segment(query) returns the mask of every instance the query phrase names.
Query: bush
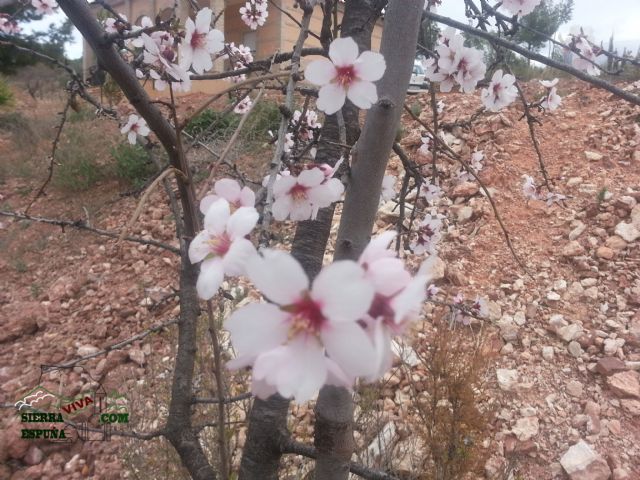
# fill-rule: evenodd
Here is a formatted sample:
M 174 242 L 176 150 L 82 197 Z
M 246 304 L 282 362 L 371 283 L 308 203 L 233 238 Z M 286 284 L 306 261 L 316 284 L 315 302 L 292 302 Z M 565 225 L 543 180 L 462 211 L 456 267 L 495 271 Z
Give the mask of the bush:
M 190 135 L 200 137 L 201 141 L 227 138 L 232 135 L 239 123 L 241 116 L 233 112 L 225 113 L 208 109 L 204 111 L 193 119 L 185 130 Z M 255 143 L 261 143 L 269 140 L 268 130 L 277 131 L 281 116 L 277 103 L 264 101 L 257 104 L 251 113 L 244 126 L 241 137 L 247 147 L 251 147 Z
M 127 143 L 123 143 L 112 149 L 111 153 L 116 162 L 116 176 L 126 181 L 136 188 L 142 186 L 152 176 L 156 169 L 151 160 L 149 154 L 145 149 L 138 145 L 132 145 Z
M 65 130 L 56 155 L 57 164 L 54 168 L 54 184 L 63 190 L 78 191 L 86 190 L 107 176 L 105 166 L 99 164 L 95 141 L 80 125 L 70 125 Z
M 12 91 L 10 89 L 8 82 L 2 77 L 0 77 L 0 106 L 7 106 L 12 104 L 14 99 Z

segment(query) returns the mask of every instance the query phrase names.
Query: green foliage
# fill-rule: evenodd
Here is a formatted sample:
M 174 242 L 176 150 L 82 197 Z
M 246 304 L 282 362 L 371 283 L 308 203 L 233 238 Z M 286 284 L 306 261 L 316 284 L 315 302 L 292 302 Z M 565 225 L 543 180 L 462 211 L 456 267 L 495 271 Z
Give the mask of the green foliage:
M 198 136 L 203 137 L 214 136 L 216 132 L 223 132 L 236 127 L 240 119 L 240 118 L 237 114 L 231 113 L 224 114 L 224 113 L 215 111 L 211 109 L 207 109 L 192 119 L 188 126 L 185 129 L 186 133 L 192 136 Z
M 573 0 L 560 0 L 556 3 L 552 0 L 543 0 L 530 14 L 525 16 L 521 19 L 521 23 L 528 28 L 520 28 L 514 37 L 515 41 L 520 44 L 525 45 L 528 50 L 533 51 L 538 51 L 545 45 L 547 41 L 546 37 L 552 37 L 561 25 L 569 21 L 572 17 L 573 5 Z M 530 29 L 535 30 L 541 34 L 532 32 Z
M 56 159 L 59 164 L 54 167 L 53 183 L 61 189 L 72 191 L 84 191 L 106 177 L 106 169 L 99 163 L 93 139 L 84 130 L 81 125 L 70 125 L 65 131 L 63 138 L 57 152 Z
M 0 76 L 0 106 L 7 106 L 13 104 L 13 94 L 9 87 L 7 80 Z
M 232 135 L 240 122 L 241 116 L 233 112 L 225 113 L 208 109 L 193 118 L 184 131 L 190 135 L 198 138 L 203 141 L 218 139 L 225 139 Z M 250 148 L 252 144 L 265 142 L 269 139 L 268 130 L 277 131 L 281 117 L 278 105 L 274 102 L 263 101 L 256 105 L 245 123 L 241 133 L 241 138 L 245 145 Z
M 123 143 L 112 149 L 111 153 L 116 162 L 116 176 L 126 181 L 136 188 L 142 186 L 152 176 L 156 169 L 150 159 L 149 153 L 145 149 L 138 145 L 132 145 L 128 143 Z

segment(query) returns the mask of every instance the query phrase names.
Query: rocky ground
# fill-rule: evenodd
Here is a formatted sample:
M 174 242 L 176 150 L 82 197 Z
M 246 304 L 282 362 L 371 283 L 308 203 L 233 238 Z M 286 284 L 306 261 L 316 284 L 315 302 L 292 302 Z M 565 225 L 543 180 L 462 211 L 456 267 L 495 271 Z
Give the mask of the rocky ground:
M 563 105 L 557 112 L 541 115 L 542 125 L 536 127 L 543 157 L 556 191 L 569 197 L 559 205 L 524 199 L 521 186 L 523 173 L 542 179 L 522 111 L 514 105 L 504 113 L 481 116 L 472 128 L 455 127 L 446 140 L 467 161 L 473 149 L 483 150 L 486 158 L 481 176 L 491 193 L 525 271 L 513 258 L 486 197 L 473 185 L 462 188 L 450 177 L 458 166 L 442 161 L 444 197 L 436 207 L 448 220 L 440 254 L 443 264 L 438 300 L 449 302 L 458 291 L 472 299 L 477 294 L 489 298 L 488 321 L 455 327 L 472 342 L 483 336 L 495 356 L 484 376 L 482 408 L 492 412 L 484 437 L 476 439 L 487 455 L 479 472 L 470 478 L 509 478 L 503 472 L 510 467 L 512 478 L 569 478 L 573 480 L 640 479 L 640 257 L 640 111 L 604 92 L 576 84 L 562 87 Z M 0 366 L 1 402 L 7 407 L 40 381 L 40 364 L 57 364 L 97 351 L 175 317 L 178 257 L 155 246 L 125 243 L 66 228 L 0 217 Z M 181 478 L 172 449 L 156 439 L 147 445 L 118 437 L 109 442 L 75 442 L 70 446 L 20 439 L 21 424 L 11 408 L 4 408 L 0 441 L 0 477 L 13 479 L 108 478 L 151 478 Z M 376 467 L 390 466 L 411 478 L 419 478 L 426 452 L 422 441 L 416 437 L 419 421 L 411 404 L 429 374 L 422 355 L 433 335 L 434 316 L 443 312 L 431 304 L 405 343 L 404 363 L 390 372 L 365 410 L 371 414 L 356 436 L 361 458 Z M 166 412 L 176 329 L 169 327 L 125 347 L 83 362 L 85 368 L 59 374 L 45 374 L 42 383 L 74 393 L 90 387 L 89 375 L 128 397 L 136 431 L 149 431 L 159 426 Z M 54 189 L 32 209 L 32 215 L 73 220 L 89 218 L 93 226 L 117 231 L 127 222 L 137 203 L 132 197 L 119 198 L 114 183 L 107 183 L 88 193 L 69 195 Z M 130 234 L 176 245 L 165 194 L 156 192 Z M 39 185 L 40 180 L 11 177 L 0 187 L 2 209 L 22 210 L 30 200 L 24 187 Z M 445 95 L 444 122 L 465 119 L 481 105 L 478 96 Z M 309 440 L 313 415 L 312 405 L 295 406 L 290 424 L 298 437 Z M 405 117 L 402 145 L 416 159 L 420 127 Z M 393 228 L 399 213 L 391 204 L 383 205 L 376 230 Z M 204 397 L 211 389 L 208 358 L 199 358 L 198 387 Z M 294 479 L 308 470 L 308 461 L 290 460 L 288 470 Z M 237 462 L 245 431 L 240 423 L 233 441 Z M 0 156 L 12 148 L 10 137 L 0 132 Z M 242 422 L 247 405 L 232 408 L 232 418 Z M 230 380 L 234 394 L 247 388 L 236 378 Z M 399 160 L 393 157 L 389 172 L 401 174 Z M 410 97 L 409 102 L 427 103 L 425 93 Z M 205 409 L 196 416 L 196 424 L 213 412 Z M 533 99 L 538 87 L 531 83 L 526 90 Z

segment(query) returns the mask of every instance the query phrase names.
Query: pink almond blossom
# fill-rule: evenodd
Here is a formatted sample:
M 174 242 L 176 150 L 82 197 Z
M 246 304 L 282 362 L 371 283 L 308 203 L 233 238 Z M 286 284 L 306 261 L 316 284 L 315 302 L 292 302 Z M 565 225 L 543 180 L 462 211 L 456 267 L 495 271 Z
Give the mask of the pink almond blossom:
M 321 87 L 317 103 L 317 107 L 328 115 L 334 114 L 342 108 L 347 98 L 360 109 L 369 109 L 378 99 L 376 87 L 373 83 L 383 77 L 386 66 L 384 58 L 381 54 L 370 51 L 366 51 L 358 55 L 358 47 L 355 41 L 350 37 L 335 39 L 329 46 L 329 59 L 325 58 L 311 62 L 305 70 L 305 77 L 312 83 Z
M 541 107 L 546 109 L 550 111 L 554 111 L 560 106 L 562 102 L 562 98 L 558 95 L 556 87 L 551 87 L 548 91 L 546 95 L 542 98 L 540 103 Z
M 319 208 L 326 208 L 341 198 L 345 186 L 336 178 L 326 179 L 324 172 L 318 168 L 311 169 L 302 171 L 298 177 L 292 175 L 279 177 L 274 184 L 273 191 L 275 200 L 272 207 L 274 219 L 280 221 L 289 218 L 293 221 L 302 221 L 316 218 Z
M 532 12 L 536 7 L 540 4 L 541 0 L 504 0 L 501 5 L 506 9 L 513 15 L 525 16 Z
M 215 29 L 211 29 L 212 11 L 209 7 L 205 7 L 198 12 L 194 22 L 190 17 L 185 24 L 185 37 L 183 41 L 180 45 L 180 66 L 188 70 L 191 66 L 195 72 L 199 74 L 209 70 L 213 67 L 212 55 L 224 49 L 224 37 L 223 33 Z
M 481 99 L 484 106 L 490 111 L 497 112 L 509 105 L 516 99 L 518 92 L 515 83 L 515 77 L 510 74 L 503 74 L 503 70 L 499 69 L 493 75 L 488 88 L 481 91 Z
M 225 275 L 234 276 L 243 275 L 245 271 L 245 264 L 256 253 L 253 245 L 246 237 L 256 225 L 259 216 L 254 207 L 241 207 L 231 214 L 229 202 L 222 198 L 212 204 L 207 210 L 204 220 L 204 228 L 190 243 L 188 252 L 191 263 L 202 262 L 196 286 L 199 297 L 205 300 L 209 300 L 215 295 L 223 280 Z
M 267 2 L 263 1 L 249 0 L 244 6 L 239 9 L 242 21 L 253 30 L 255 30 L 260 26 L 264 25 L 268 16 Z
M 54 9 L 58 8 L 58 3 L 54 0 L 32 0 L 31 2 L 32 6 L 36 9 L 36 13 L 44 15 L 45 14 L 54 14 Z
M 200 202 L 200 210 L 202 214 L 206 214 L 211 205 L 221 198 L 225 199 L 232 206 L 236 208 L 245 207 L 255 207 L 255 193 L 248 187 L 241 187 L 236 180 L 226 178 L 215 181 L 213 192 L 206 195 Z
M 127 123 L 122 127 L 121 132 L 123 134 L 127 134 L 129 143 L 132 144 L 136 144 L 137 135 L 148 136 L 150 132 L 150 130 L 144 118 L 138 116 L 134 114 L 130 114 Z
M 245 96 L 234 108 L 234 113 L 240 114 L 244 114 L 250 111 L 253 105 L 251 98 L 249 96 Z
M 231 333 L 231 340 L 238 357 L 227 365 L 233 369 L 253 366 L 254 393 L 264 395 L 274 391 L 285 397 L 292 397 L 301 402 L 308 400 L 329 380 L 331 367 L 327 362 L 327 356 L 349 378 L 371 375 L 376 362 L 376 355 L 370 339 L 358 321 L 368 310 L 374 295 L 373 287 L 365 278 L 363 270 L 353 261 L 338 261 L 324 268 L 311 285 L 301 265 L 289 253 L 265 249 L 264 257 L 256 256 L 247 265 L 247 274 L 254 284 L 271 303 L 252 303 L 237 310 L 225 321 L 225 328 Z
M 575 45 L 577 49 L 585 58 L 583 58 L 576 56 L 572 62 L 574 67 L 584 71 L 590 75 L 597 76 L 600 74 L 600 70 L 595 63 L 597 59 L 597 56 L 589 42 L 586 38 L 580 38 Z

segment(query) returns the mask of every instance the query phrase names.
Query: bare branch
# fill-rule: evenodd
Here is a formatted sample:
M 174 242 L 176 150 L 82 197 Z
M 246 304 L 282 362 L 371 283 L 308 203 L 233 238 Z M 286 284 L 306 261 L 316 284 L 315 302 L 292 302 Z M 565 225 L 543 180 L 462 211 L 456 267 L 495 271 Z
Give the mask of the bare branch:
M 6 211 L 0 211 L 0 215 L 14 218 L 59 226 L 63 228 L 68 227 L 91 232 L 98 235 L 118 239 L 120 235 L 118 233 L 100 229 L 88 226 L 84 220 L 71 221 L 33 216 L 16 212 Z M 147 240 L 136 237 L 128 236 L 123 239 L 131 242 L 158 247 L 176 254 L 180 254 L 180 250 L 172 246 L 153 240 Z

